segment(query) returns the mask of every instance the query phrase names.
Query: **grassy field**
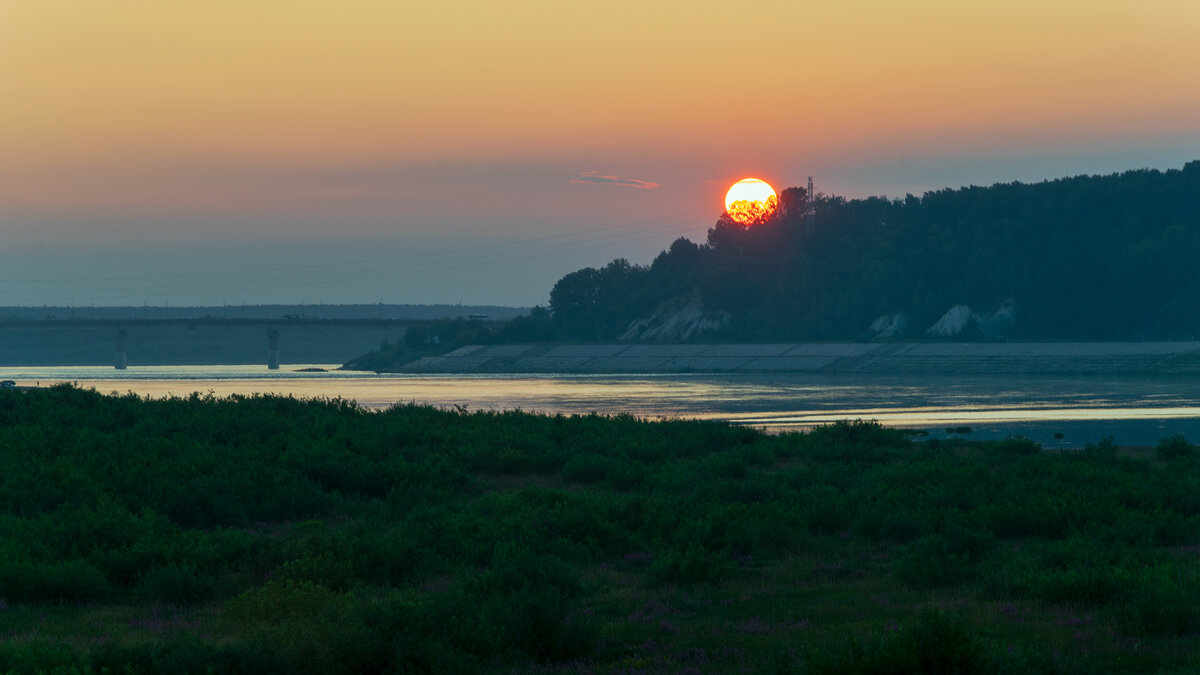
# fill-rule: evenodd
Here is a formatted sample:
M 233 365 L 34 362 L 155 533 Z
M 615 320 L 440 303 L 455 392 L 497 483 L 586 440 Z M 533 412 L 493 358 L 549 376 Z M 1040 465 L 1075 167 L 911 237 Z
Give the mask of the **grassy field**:
M 1190 673 L 1200 653 L 1200 460 L 1186 439 L 1165 439 L 1157 449 L 1117 449 L 1102 440 L 1080 451 L 1046 453 L 1032 442 L 920 442 L 868 422 L 846 422 L 802 434 L 769 435 L 720 423 L 456 412 L 407 405 L 372 413 L 342 400 L 304 401 L 274 397 L 149 400 L 60 388 L 0 394 L 0 672 L 169 672 L 918 673 Z

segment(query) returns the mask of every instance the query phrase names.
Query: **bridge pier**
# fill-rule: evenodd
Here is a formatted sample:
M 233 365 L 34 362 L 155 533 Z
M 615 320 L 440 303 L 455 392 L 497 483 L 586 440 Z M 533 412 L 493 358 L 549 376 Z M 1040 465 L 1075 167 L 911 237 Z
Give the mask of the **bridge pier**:
M 280 334 L 278 329 L 271 329 L 267 330 L 268 346 L 267 366 L 269 370 L 275 370 L 279 369 L 279 346 Z
M 127 331 L 123 329 L 118 329 L 115 336 L 115 348 L 114 365 L 115 369 L 122 370 L 127 369 Z
M 408 326 L 428 324 L 419 320 L 370 319 L 260 318 L 247 319 L 206 317 L 175 318 L 179 311 L 173 307 L 172 319 L 115 318 L 81 319 L 77 310 L 75 319 L 11 319 L 5 316 L 0 323 L 0 366 L 32 364 L 105 366 L 119 373 L 149 365 L 215 364 L 272 365 L 283 371 L 282 339 L 286 336 L 289 364 L 314 364 L 342 362 L 376 348 L 386 339 L 394 343 Z M 277 330 L 278 338 L 266 335 Z

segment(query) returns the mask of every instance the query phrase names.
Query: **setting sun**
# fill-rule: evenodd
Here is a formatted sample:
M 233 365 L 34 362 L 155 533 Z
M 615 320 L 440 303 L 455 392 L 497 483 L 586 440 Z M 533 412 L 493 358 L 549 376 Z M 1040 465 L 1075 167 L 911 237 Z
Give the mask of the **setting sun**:
M 730 187 L 725 197 L 725 209 L 730 218 L 736 222 L 748 226 L 760 221 L 774 211 L 778 203 L 777 197 L 773 188 L 763 180 L 755 178 L 747 178 L 739 181 Z

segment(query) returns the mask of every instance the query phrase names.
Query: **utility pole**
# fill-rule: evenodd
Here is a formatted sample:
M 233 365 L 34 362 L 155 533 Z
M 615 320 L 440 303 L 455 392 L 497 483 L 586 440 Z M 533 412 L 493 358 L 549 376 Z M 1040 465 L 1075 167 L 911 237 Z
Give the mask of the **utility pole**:
M 811 237 L 814 232 L 815 206 L 815 196 L 812 176 L 809 176 L 807 181 L 806 204 L 806 211 L 805 215 L 806 229 L 807 236 Z

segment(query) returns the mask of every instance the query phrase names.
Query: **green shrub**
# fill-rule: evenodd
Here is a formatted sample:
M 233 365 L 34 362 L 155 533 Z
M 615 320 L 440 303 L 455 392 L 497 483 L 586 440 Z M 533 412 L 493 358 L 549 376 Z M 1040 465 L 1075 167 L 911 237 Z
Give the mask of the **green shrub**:
M 78 665 L 81 656 L 65 644 L 48 644 L 41 642 L 23 642 L 0 640 L 0 673 L 60 673 L 74 675 L 79 672 Z
M 1119 610 L 1119 617 L 1125 629 L 1135 634 L 1188 635 L 1200 630 L 1200 581 L 1195 570 L 1174 564 L 1161 564 L 1140 570 L 1132 575 L 1127 586 L 1122 589 L 1122 604 Z
M 181 562 L 153 570 L 146 574 L 141 585 L 145 593 L 152 599 L 169 604 L 182 605 L 190 605 L 210 599 L 214 590 L 212 582 L 199 574 L 195 566 L 187 562 Z
M 746 458 L 739 454 L 730 452 L 723 454 L 716 454 L 705 457 L 700 461 L 700 471 L 705 475 L 727 480 L 740 480 L 747 476 L 749 469 L 749 464 Z
M 816 427 L 809 432 L 810 439 L 830 443 L 842 443 L 856 445 L 907 447 L 909 443 L 908 434 L 904 431 L 885 427 L 875 420 L 840 420 L 828 425 Z
M 1041 444 L 1024 437 L 1016 436 L 1009 436 L 1005 440 L 997 442 L 995 446 L 1000 453 L 1014 455 L 1032 455 L 1041 452 L 1042 448 Z
M 906 585 L 915 588 L 932 588 L 957 584 L 974 574 L 976 565 L 995 547 L 995 541 L 990 532 L 964 528 L 952 525 L 945 528 L 942 532 L 921 538 L 908 547 L 908 552 L 896 563 L 895 572 L 897 579 Z
M 1032 537 L 1047 538 L 1061 538 L 1066 532 L 1069 524 L 1054 511 L 1038 504 L 1027 503 L 1006 503 L 985 505 L 976 512 L 976 521 L 999 537 L 1006 539 L 1015 539 Z
M 1156 450 L 1157 456 L 1164 461 L 1168 461 L 1194 457 L 1197 453 L 1196 445 L 1189 442 L 1183 434 L 1174 434 L 1174 435 L 1160 439 L 1157 445 Z
M 734 564 L 726 555 L 709 551 L 697 544 L 692 544 L 685 552 L 669 551 L 655 558 L 649 568 L 649 581 L 653 584 L 671 583 L 681 585 L 712 584 L 719 583 L 730 578 L 735 570 Z
M 0 563 L 0 598 L 18 601 L 73 601 L 94 599 L 108 593 L 109 586 L 103 573 L 87 562 L 79 560 L 57 563 L 46 563 L 14 562 Z
M 571 483 L 594 483 L 606 479 L 610 473 L 610 460 L 601 456 L 592 454 L 587 454 L 574 457 L 566 462 L 561 471 L 561 476 L 564 481 Z
M 885 540 L 903 543 L 932 534 L 938 525 L 932 514 L 907 508 L 891 507 L 874 507 L 862 513 L 854 524 L 855 532 L 870 539 Z
M 463 649 L 449 639 L 446 632 L 427 633 L 415 629 L 410 625 L 400 629 L 392 636 L 390 659 L 398 673 L 472 673 L 484 671 L 478 656 Z
M 607 484 L 618 490 L 631 490 L 641 485 L 646 479 L 647 473 L 645 465 L 640 462 L 627 460 L 610 467 L 607 477 Z
M 302 474 L 327 491 L 337 491 L 343 494 L 382 498 L 386 496 L 391 486 L 392 478 L 375 465 L 353 455 L 344 455 L 340 457 L 324 457 L 311 459 L 302 469 Z
M 1200 540 L 1200 524 L 1194 516 L 1190 518 L 1172 510 L 1157 508 L 1148 508 L 1139 510 L 1122 509 L 1113 524 L 1106 528 L 1096 528 L 1095 537 L 1104 541 L 1147 548 L 1158 546 L 1186 546 Z
M 139 541 L 132 547 L 111 551 L 104 557 L 106 577 L 113 583 L 125 587 L 134 586 L 143 579 L 148 572 L 167 563 L 169 551 L 158 542 Z
M 353 568 L 350 562 L 333 553 L 324 552 L 316 554 L 308 554 L 301 558 L 287 562 L 279 570 L 275 578 L 285 582 L 310 582 L 337 591 L 346 591 L 350 586 L 354 576 Z
M 841 491 L 826 485 L 818 485 L 802 491 L 800 496 L 804 504 L 800 509 L 810 533 L 817 535 L 838 533 L 847 530 L 858 514 L 849 498 Z
M 1044 572 L 1032 579 L 1030 583 L 1031 595 L 1036 598 L 1058 603 L 1082 606 L 1088 606 L 1106 603 L 1118 595 L 1122 588 L 1122 577 L 1113 569 L 1075 569 Z
M 248 590 L 230 601 L 226 607 L 226 613 L 232 618 L 245 622 L 280 623 L 293 617 L 325 615 L 334 616 L 345 612 L 349 606 L 349 597 L 325 587 L 306 581 L 272 580 L 263 586 Z
M 1114 600 L 1130 582 L 1129 569 L 1136 569 L 1150 562 L 1154 554 L 1146 549 L 1106 544 L 1078 533 L 1069 539 L 1045 544 L 1034 551 L 1030 564 L 1023 567 L 1021 578 L 1013 582 L 1019 594 L 1050 602 L 1080 606 L 1093 606 L 1106 604 Z
M 498 629 L 501 645 L 516 649 L 535 660 L 543 662 L 560 661 L 586 656 L 594 649 L 597 638 L 595 628 L 588 622 L 568 615 L 569 605 L 566 598 L 551 587 L 544 586 L 526 589 L 519 593 L 492 599 L 482 610 L 483 628 Z
M 895 449 L 906 448 L 913 444 L 907 432 L 884 427 L 875 421 L 857 420 L 853 421 L 843 420 L 830 425 L 813 428 L 808 434 L 807 455 L 816 459 L 826 460 L 874 462 L 886 460 Z
M 812 660 L 810 671 L 824 675 L 890 675 L 909 674 L 932 675 L 988 675 L 995 671 L 982 644 L 976 640 L 964 621 L 936 610 L 925 609 L 914 623 L 899 631 L 867 641 L 852 640 L 845 648 L 826 654 L 817 654 Z
M 176 638 L 155 642 L 108 642 L 95 646 L 88 655 L 88 662 L 95 673 L 194 673 L 198 675 L 207 672 L 246 672 L 247 663 L 222 657 L 223 648 L 215 645 L 205 645 L 194 639 Z M 273 664 L 264 653 L 254 665 L 270 670 Z
M 907 672 L 921 673 L 925 675 L 962 675 L 989 672 L 983 647 L 974 638 L 973 633 L 964 621 L 936 610 L 927 609 L 922 612 L 915 624 L 901 634 L 892 646 L 897 661 L 911 663 L 916 667 Z
M 272 580 L 265 585 L 245 592 L 227 603 L 225 616 L 241 623 L 241 632 L 251 653 L 270 655 L 272 671 L 306 673 L 357 673 L 383 670 L 390 656 L 389 635 L 373 629 L 359 609 L 360 599 L 307 581 L 290 581 Z
M 376 534 L 373 538 L 359 542 L 353 553 L 354 574 L 365 581 L 381 585 L 395 585 L 409 580 L 426 557 L 421 549 L 421 544 L 415 532 L 403 529 L 397 529 Z M 344 582 L 330 587 L 335 588 L 345 586 Z M 318 579 L 317 575 L 307 575 L 311 579 Z

